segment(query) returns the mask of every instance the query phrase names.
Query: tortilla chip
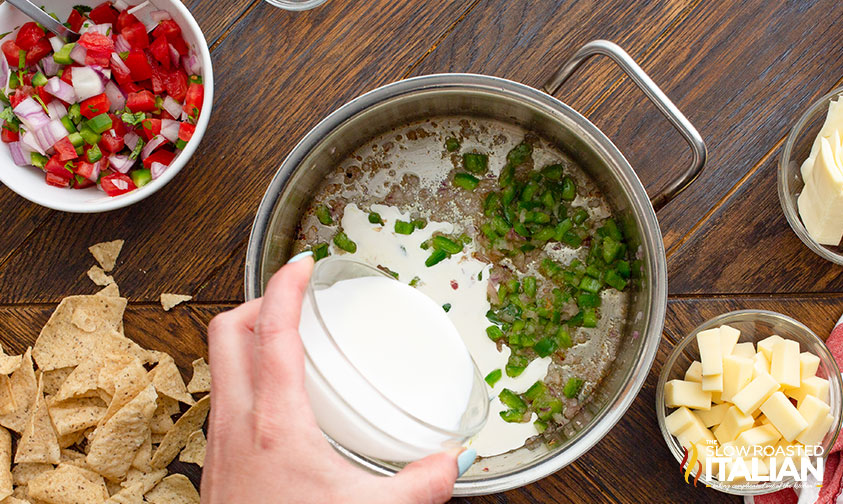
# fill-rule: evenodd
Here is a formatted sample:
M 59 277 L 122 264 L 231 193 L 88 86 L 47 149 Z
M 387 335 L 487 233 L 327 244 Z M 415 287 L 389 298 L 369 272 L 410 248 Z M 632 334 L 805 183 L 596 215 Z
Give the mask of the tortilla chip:
M 16 404 L 15 406 L 14 393 L 12 387 L 11 380 L 8 376 L 0 375 L 0 415 L 7 415 L 11 413 L 15 410 Z
M 9 375 L 18 369 L 21 365 L 22 359 L 22 355 L 7 355 L 0 347 L 0 375 Z
M 79 431 L 62 436 L 58 436 L 58 440 L 60 448 L 64 449 L 81 443 L 84 437 L 85 431 Z
M 160 444 L 163 440 L 166 435 L 166 434 L 153 433 L 152 432 L 151 437 L 152 444 L 156 446 Z
M 170 415 L 169 415 L 159 407 L 150 423 L 150 429 L 152 434 L 165 434 L 173 428 L 174 423 Z
M 200 504 L 200 497 L 196 489 L 187 477 L 181 474 L 172 474 L 161 481 L 158 485 L 145 495 L 145 499 L 151 504 Z
M 104 271 L 109 272 L 113 270 L 124 243 L 124 240 L 115 240 L 108 242 L 103 242 L 92 245 L 88 249 L 93 256 L 100 265 Z
M 143 495 L 142 491 L 143 487 L 141 483 L 137 483 L 127 488 L 123 488 L 118 492 L 114 494 L 107 500 L 105 504 L 143 504 Z
M 11 374 L 10 381 L 14 405 L 14 409 L 9 413 L 0 415 L 0 425 L 19 433 L 23 432 L 38 388 L 38 384 L 32 362 L 31 349 L 27 349 L 26 353 L 24 354 L 20 368 Z
M 118 285 L 114 282 L 107 285 L 103 288 L 96 292 L 95 295 L 109 297 L 120 297 L 120 293 Z
M 43 393 L 43 380 L 39 380 L 34 402 L 28 419 L 15 453 L 15 463 L 34 462 L 43 463 L 58 464 L 60 460 L 60 448 L 57 436 L 51 421 L 47 405 Z
M 146 370 L 139 359 L 134 358 L 130 363 L 117 373 L 113 380 L 114 388 L 114 392 L 103 421 L 107 421 L 110 418 L 121 408 L 127 404 L 145 388 L 149 385 L 151 381 Z
M 96 358 L 91 358 L 84 361 L 72 371 L 62 383 L 58 391 L 54 394 L 55 400 L 60 401 L 77 398 L 92 397 L 97 397 L 98 380 L 101 364 Z
M 150 383 L 143 391 L 117 412 L 106 422 L 97 428 L 90 443 L 87 459 L 88 464 L 97 472 L 109 479 L 118 480 L 125 477 L 138 450 L 144 442 L 148 432 L 148 426 L 156 407 L 156 401 L 157 395 L 154 388 Z
M 205 457 L 207 441 L 202 430 L 199 430 L 192 433 L 189 437 L 186 445 L 179 455 L 179 461 L 187 463 L 192 463 L 196 464 L 200 467 L 203 467 Z
M 18 498 L 14 496 L 10 496 L 0 502 L 0 504 L 33 504 L 28 500 L 23 500 Z
M 125 481 L 120 484 L 125 488 L 130 488 L 136 484 L 140 484 L 142 487 L 142 493 L 144 494 L 148 492 L 158 484 L 167 474 L 167 469 L 159 469 L 146 472 L 133 469 L 131 469 L 128 473 Z
M 92 356 L 96 348 L 106 334 L 112 336 L 108 343 L 113 343 L 114 335 L 122 338 L 122 318 L 127 299 L 101 296 L 70 296 L 62 300 L 42 330 L 32 351 L 32 355 L 41 370 L 46 371 L 66 367 L 76 366 Z M 76 310 L 81 310 L 83 319 L 97 321 L 94 330 L 82 330 L 73 321 Z
M 131 465 L 132 468 L 142 471 L 151 471 L 151 460 L 152 452 L 151 433 L 148 433 L 143 443 L 136 453 Z
M 193 375 L 187 387 L 188 392 L 194 394 L 199 393 L 210 392 L 211 388 L 211 376 L 210 369 L 204 358 L 200 358 L 192 362 L 193 368 Z
M 59 436 L 66 436 L 96 426 L 102 420 L 106 413 L 107 407 L 99 398 L 79 398 L 77 399 L 70 399 L 63 401 L 55 401 L 48 403 L 50 416 L 56 431 Z
M 12 495 L 13 491 L 13 478 L 11 470 L 12 446 L 12 440 L 11 435 L 8 430 L 4 428 L 0 428 L 0 500 L 4 499 Z
M 62 465 L 52 471 L 44 473 L 32 479 L 27 486 L 27 492 L 29 496 L 55 504 L 102 504 L 108 497 L 105 485 L 100 476 L 98 481 L 91 481 L 89 472 L 72 465 Z
M 188 392 L 180 372 L 172 357 L 166 354 L 162 354 L 158 363 L 150 372 L 151 377 L 157 391 L 161 394 L 189 405 L 195 404 L 195 401 Z
M 103 269 L 96 265 L 94 265 L 87 271 L 87 275 L 97 286 L 105 286 L 115 282 L 112 275 L 107 275 Z
M 51 471 L 55 468 L 52 464 L 34 463 L 23 463 L 19 464 L 15 464 L 11 471 L 14 486 L 27 485 L 30 480 L 43 473 Z
M 62 385 L 74 370 L 76 368 L 70 367 L 66 367 L 44 372 L 43 373 L 39 371 L 39 373 L 43 375 L 44 387 L 44 393 L 48 396 L 52 396 L 57 395 Z
M 78 451 L 70 449 L 61 449 L 60 463 L 71 463 L 90 470 L 90 468 L 85 461 L 86 455 Z
M 201 399 L 178 419 L 174 426 L 164 437 L 154 454 L 152 460 L 152 468 L 163 468 L 170 464 L 186 444 L 191 434 L 202 427 L 208 414 L 210 407 L 210 396 L 206 396 Z
M 168 311 L 179 304 L 192 300 L 192 295 L 187 295 L 167 293 L 162 293 L 160 296 L 160 301 L 162 306 L 165 311 Z

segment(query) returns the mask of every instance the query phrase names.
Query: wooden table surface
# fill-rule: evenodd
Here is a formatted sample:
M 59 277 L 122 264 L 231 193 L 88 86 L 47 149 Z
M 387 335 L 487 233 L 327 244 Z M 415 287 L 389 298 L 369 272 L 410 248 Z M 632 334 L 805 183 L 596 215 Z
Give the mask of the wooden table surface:
M 0 185 L 0 341 L 8 351 L 21 351 L 32 343 L 60 297 L 76 293 L 93 293 L 96 288 L 84 274 L 94 261 L 85 248 L 101 240 L 126 239 L 114 278 L 130 301 L 125 331 L 144 345 L 172 352 L 185 372 L 196 355 L 206 355 L 205 330 L 211 316 L 243 301 L 243 274 L 246 243 L 255 210 L 274 172 L 295 143 L 326 114 L 363 92 L 405 77 L 442 72 L 491 73 L 539 88 L 581 44 L 602 37 L 622 45 L 699 129 L 709 148 L 709 161 L 700 179 L 658 214 L 667 250 L 670 300 L 664 336 L 650 376 L 634 404 L 613 431 L 578 461 L 538 483 L 499 495 L 454 501 L 477 503 L 580 502 L 739 502 L 737 498 L 686 485 L 658 430 L 653 406 L 656 377 L 669 350 L 687 331 L 711 316 L 739 308 L 765 308 L 789 314 L 826 336 L 843 309 L 841 270 L 811 253 L 788 227 L 779 205 L 775 187 L 777 162 L 788 128 L 811 102 L 839 85 L 843 74 L 843 10 L 837 0 L 747 1 L 656 0 L 645 2 L 468 0 L 333 0 L 307 13 L 289 13 L 257 0 L 186 0 L 210 43 L 216 81 L 213 114 L 201 146 L 186 168 L 164 189 L 130 208 L 99 215 L 72 215 L 35 206 Z M 690 158 L 685 143 L 636 88 L 604 59 L 594 59 L 557 96 L 587 116 L 621 148 L 651 194 Z M 156 301 L 161 292 L 190 293 L 195 301 L 164 314 Z

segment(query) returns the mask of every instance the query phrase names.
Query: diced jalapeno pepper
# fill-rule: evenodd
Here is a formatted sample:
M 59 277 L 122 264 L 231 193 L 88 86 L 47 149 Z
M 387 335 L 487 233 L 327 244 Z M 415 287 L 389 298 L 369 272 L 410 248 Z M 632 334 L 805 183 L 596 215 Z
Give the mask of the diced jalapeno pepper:
M 373 224 L 379 224 L 383 226 L 384 222 L 380 214 L 376 212 L 370 212 L 368 215 L 368 221 Z
M 571 201 L 575 199 L 576 195 L 576 185 L 574 181 L 571 177 L 564 177 L 562 184 L 562 189 L 561 196 L 563 200 Z
M 103 113 L 92 118 L 86 123 L 95 133 L 100 134 L 112 128 L 112 120 L 107 113 Z
M 324 243 L 319 243 L 313 246 L 312 249 L 314 260 L 317 261 L 326 257 L 329 255 L 329 248 L 328 244 L 323 242 Z
M 396 220 L 394 227 L 394 231 L 399 234 L 408 235 L 412 233 L 415 229 L 412 223 L 400 220 Z
M 445 140 L 445 147 L 448 152 L 454 152 L 460 149 L 460 144 L 459 140 L 453 137 L 450 137 Z
M 521 397 L 510 389 L 504 388 L 500 393 L 498 397 L 502 404 L 512 410 L 524 412 L 527 410 L 527 405 Z
M 493 325 L 486 328 L 486 333 L 489 338 L 493 341 L 495 341 L 503 337 L 504 337 L 504 333 L 497 325 Z
M 593 328 L 597 326 L 598 317 L 595 308 L 590 308 L 583 311 L 583 316 L 582 323 L 583 327 L 589 328 Z
M 455 174 L 453 182 L 454 186 L 467 190 L 473 190 L 477 187 L 479 183 L 479 179 L 470 174 L 461 172 L 456 174 Z
M 532 145 L 524 141 L 523 141 L 511 149 L 507 155 L 507 162 L 513 166 L 517 166 L 525 162 L 530 156 L 533 150 Z
M 447 257 L 447 253 L 443 250 L 434 250 L 428 258 L 426 259 L 425 264 L 427 267 L 431 267 L 437 264 L 443 260 Z
M 433 238 L 432 245 L 434 249 L 438 250 L 442 250 L 450 255 L 458 253 L 463 250 L 463 244 L 454 241 L 449 238 L 444 236 L 438 235 Z
M 334 221 L 333 220 L 330 209 L 325 204 L 321 204 L 316 207 L 315 214 L 320 223 L 324 225 L 332 225 Z
M 485 174 L 488 170 L 488 156 L 484 154 L 474 153 L 463 153 L 463 166 L 466 171 L 475 174 Z
M 333 243 L 340 249 L 350 253 L 355 253 L 357 249 L 357 244 L 348 237 L 344 231 L 340 231 L 333 237 Z
M 566 383 L 563 389 L 563 394 L 568 398 L 575 398 L 579 393 L 582 387 L 584 382 L 582 379 L 575 377 L 571 377 Z

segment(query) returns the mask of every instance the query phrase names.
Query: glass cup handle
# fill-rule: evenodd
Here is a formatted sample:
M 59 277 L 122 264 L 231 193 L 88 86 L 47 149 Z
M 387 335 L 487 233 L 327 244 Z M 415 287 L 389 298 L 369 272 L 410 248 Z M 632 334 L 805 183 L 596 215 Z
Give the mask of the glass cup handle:
M 661 192 L 650 198 L 652 204 L 655 210 L 659 210 L 690 185 L 701 173 L 707 157 L 707 147 L 698 131 L 675 105 L 631 57 L 628 53 L 615 43 L 605 40 L 594 40 L 584 45 L 569 59 L 543 87 L 544 91 L 551 95 L 556 93 L 565 81 L 589 58 L 596 55 L 607 56 L 618 65 L 621 69 L 653 103 L 670 123 L 674 126 L 688 143 L 692 152 L 691 164 Z

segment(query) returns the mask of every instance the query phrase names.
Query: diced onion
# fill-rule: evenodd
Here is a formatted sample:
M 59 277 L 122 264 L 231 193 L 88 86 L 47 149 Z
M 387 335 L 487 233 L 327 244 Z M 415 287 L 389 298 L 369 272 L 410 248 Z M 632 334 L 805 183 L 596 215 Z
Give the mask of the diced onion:
M 127 40 L 120 33 L 117 37 L 115 44 L 115 51 L 119 53 L 120 52 L 125 52 L 130 51 L 131 47 Z
M 9 147 L 13 162 L 18 166 L 26 166 L 30 164 L 26 159 L 27 155 L 25 157 L 19 141 L 9 143 Z
M 90 175 L 87 178 L 91 181 L 96 183 L 102 168 L 102 160 L 93 163 L 93 168 Z
M 161 126 L 161 130 L 160 134 L 172 143 L 176 143 L 178 139 L 178 135 L 180 126 L 180 122 L 173 120 L 166 119 L 162 119 Z
M 129 156 L 114 154 L 108 157 L 109 163 L 112 168 L 117 171 L 124 174 L 128 172 L 134 164 L 135 160 L 129 158 Z
M 64 46 L 64 42 L 61 38 L 57 37 L 53 37 L 49 39 L 53 52 L 57 52 Z
M 183 106 L 177 101 L 173 98 L 168 95 L 164 99 L 162 107 L 174 118 L 178 118 L 182 112 Z
M 2 83 L 2 89 L 5 90 L 8 88 L 9 79 L 11 74 L 10 69 L 7 62 L 5 56 L 0 59 L 0 83 Z
M 47 154 L 46 153 L 46 149 L 43 149 L 35 137 L 34 133 L 31 131 L 27 131 L 21 138 L 21 146 L 23 150 L 30 152 L 37 152 L 43 155 Z
M 129 74 L 130 72 L 129 68 L 118 54 L 119 53 L 115 52 L 111 54 L 110 62 L 113 68 L 120 70 L 124 74 Z
M 75 62 L 81 65 L 84 65 L 86 60 L 87 50 L 85 47 L 77 43 L 73 48 L 70 53 L 70 58 Z
M 35 131 L 35 137 L 39 144 L 45 151 L 51 148 L 60 140 L 68 136 L 68 132 L 60 120 L 52 120 L 45 126 Z
M 164 20 L 171 19 L 171 15 L 167 11 L 161 10 L 154 10 L 150 14 L 151 19 L 157 22 Z
M 90 25 L 86 31 L 86 32 L 97 33 L 107 36 L 111 33 L 112 25 L 111 23 L 104 23 L 102 24 Z
M 99 74 L 92 67 L 74 67 L 71 76 L 73 84 L 73 88 L 79 101 L 84 100 L 103 93 L 104 89 L 104 85 Z
M 171 62 L 173 66 L 178 66 L 180 58 L 178 51 L 172 44 L 168 44 L 169 51 Z
M 159 178 L 167 169 L 169 166 L 159 162 L 152 162 L 150 166 L 151 177 L 153 180 Z
M 128 131 L 124 136 L 124 142 L 126 146 L 133 152 L 140 138 L 137 134 L 132 131 Z
M 106 68 L 101 67 L 97 65 L 89 65 L 98 75 L 104 86 L 110 81 L 111 77 L 111 70 Z
M 67 115 L 67 110 L 63 104 L 58 100 L 52 100 L 47 106 L 50 118 L 54 120 L 59 119 Z
M 148 157 L 153 153 L 155 149 L 156 149 L 167 141 L 165 137 L 161 135 L 156 135 L 145 144 L 141 152 L 141 159 L 145 160 Z
M 201 64 L 199 59 L 197 55 L 191 50 L 187 55 L 182 58 L 182 63 L 187 73 L 191 75 L 201 75 Z
M 49 77 L 57 75 L 62 66 L 56 62 L 52 57 L 46 57 L 41 60 L 40 64 L 42 68 L 45 75 Z M 53 37 L 51 40 L 58 37 Z
M 67 103 L 72 103 L 76 102 L 76 95 L 73 86 L 62 80 L 58 77 L 55 76 L 50 78 L 45 86 L 46 92 Z
M 148 0 L 145 1 L 133 7 L 128 10 L 128 14 L 134 15 L 143 9 L 149 6 L 150 6 L 150 4 Z
M 35 131 L 45 126 L 51 121 L 40 104 L 30 97 L 27 97 L 13 109 L 14 114 L 19 118 L 28 131 Z
M 119 11 L 122 11 L 128 8 L 129 4 L 124 1 L 126 0 L 117 0 L 113 3 L 113 7 Z
M 105 93 L 109 100 L 110 104 L 109 112 L 115 112 L 121 109 L 125 106 L 126 98 L 122 91 L 119 88 L 113 81 L 109 80 L 105 86 Z

